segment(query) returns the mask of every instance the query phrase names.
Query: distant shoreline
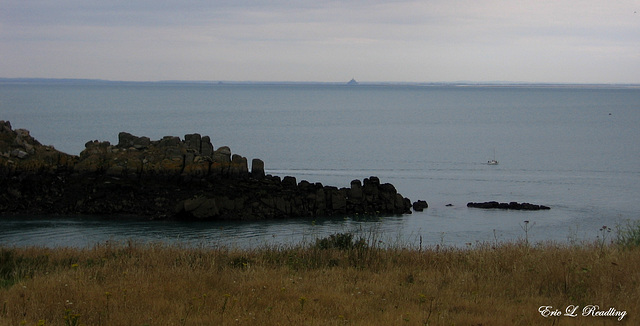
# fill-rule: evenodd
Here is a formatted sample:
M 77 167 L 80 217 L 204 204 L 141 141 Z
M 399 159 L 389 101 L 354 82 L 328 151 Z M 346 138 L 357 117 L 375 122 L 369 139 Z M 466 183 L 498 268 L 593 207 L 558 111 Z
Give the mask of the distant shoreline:
M 640 84 L 628 83 L 545 83 L 519 82 L 473 82 L 469 81 L 451 82 L 359 82 L 356 84 L 350 84 L 347 82 L 324 82 L 268 81 L 199 81 L 177 80 L 147 81 L 122 81 L 95 79 L 53 78 L 0 78 L 0 85 L 68 85 L 72 86 L 87 85 L 121 85 L 126 86 L 159 85 L 177 85 L 186 86 L 190 85 L 203 86 L 241 86 L 245 85 L 252 86 L 343 86 L 347 87 L 380 86 L 390 86 L 395 87 L 399 86 L 418 87 L 502 87 L 525 88 L 610 88 L 633 89 L 640 88 Z

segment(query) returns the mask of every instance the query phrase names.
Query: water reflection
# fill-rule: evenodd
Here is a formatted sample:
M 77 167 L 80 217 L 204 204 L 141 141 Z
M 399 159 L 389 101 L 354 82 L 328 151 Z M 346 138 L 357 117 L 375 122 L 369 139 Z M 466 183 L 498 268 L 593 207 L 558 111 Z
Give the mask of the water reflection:
M 109 241 L 134 241 L 144 243 L 152 242 L 177 243 L 190 246 L 253 248 L 265 245 L 277 246 L 313 242 L 316 238 L 339 232 L 352 232 L 360 234 L 373 233 L 378 227 L 381 220 L 376 218 L 364 219 L 341 218 L 333 219 L 296 219 L 261 221 L 224 221 L 202 222 L 154 221 L 125 217 L 109 218 L 109 219 L 92 216 L 72 217 L 39 218 L 24 216 L 0 217 L 0 246 L 86 247 Z
M 287 246 L 314 243 L 316 239 L 338 233 L 351 232 L 383 246 L 407 246 L 411 247 L 443 245 L 463 247 L 480 242 L 500 242 L 524 240 L 522 224 L 526 219 L 531 221 L 528 237 L 530 241 L 554 241 L 559 242 L 593 240 L 603 221 L 582 219 L 579 225 L 569 222 L 576 219 L 572 216 L 564 216 L 553 210 L 542 212 L 522 212 L 470 209 L 463 207 L 433 207 L 425 211 L 409 215 L 372 218 L 289 219 L 261 221 L 218 221 L 204 222 L 152 221 L 128 217 L 65 216 L 47 217 L 13 216 L 0 217 L 0 246 L 18 246 L 71 247 L 84 248 L 109 241 L 122 242 L 133 241 L 141 243 L 161 243 L 208 247 L 253 248 L 267 246 Z

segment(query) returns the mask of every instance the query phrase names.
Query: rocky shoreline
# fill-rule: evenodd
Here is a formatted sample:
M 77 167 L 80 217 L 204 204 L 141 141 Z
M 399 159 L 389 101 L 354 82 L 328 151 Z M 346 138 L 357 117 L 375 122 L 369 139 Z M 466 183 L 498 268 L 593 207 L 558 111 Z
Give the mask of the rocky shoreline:
M 66 154 L 39 143 L 24 129 L 13 130 L 9 121 L 0 121 L 0 213 L 137 215 L 155 219 L 215 220 L 224 219 L 262 219 L 304 217 L 324 217 L 346 215 L 386 215 L 411 213 L 411 201 L 399 194 L 393 185 L 381 182 L 374 176 L 361 180 L 353 180 L 348 189 L 297 180 L 289 176 L 282 178 L 265 174 L 264 162 L 254 158 L 249 172 L 247 159 L 224 146 L 214 149 L 209 137 L 190 133 L 183 138 L 169 136 L 153 141 L 147 137 L 138 137 L 125 132 L 119 133 L 117 146 L 105 141 L 88 141 L 79 156 Z

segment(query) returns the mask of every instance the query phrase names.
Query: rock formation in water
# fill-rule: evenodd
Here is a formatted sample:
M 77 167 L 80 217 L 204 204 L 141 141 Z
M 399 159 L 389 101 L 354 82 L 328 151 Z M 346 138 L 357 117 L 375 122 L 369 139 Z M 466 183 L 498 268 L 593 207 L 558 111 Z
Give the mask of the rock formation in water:
M 428 208 L 428 203 L 424 200 L 419 200 L 415 202 L 414 202 L 412 206 L 414 211 L 420 211 L 420 212 L 427 208 Z
M 501 209 L 522 210 L 549 210 L 550 207 L 542 205 L 533 204 L 527 203 L 519 203 L 515 202 L 505 203 L 500 203 L 496 201 L 492 201 L 488 202 L 480 202 L 482 203 L 468 202 L 467 207 L 481 208 L 486 209 Z
M 105 141 L 88 141 L 79 156 L 69 155 L 42 145 L 23 129 L 13 130 L 9 122 L 0 120 L 0 213 L 57 214 L 98 214 L 146 216 L 150 218 L 173 218 L 206 220 L 223 219 L 258 219 L 300 217 L 318 217 L 342 215 L 382 215 L 410 213 L 411 201 L 398 193 L 393 185 L 387 183 L 381 184 L 377 177 L 351 181 L 350 188 L 340 188 L 304 181 L 297 182 L 296 178 L 265 175 L 264 162 L 253 158 L 251 172 L 246 158 L 232 152 L 226 145 L 215 149 L 209 137 L 196 134 L 185 135 L 184 139 L 169 136 L 153 141 L 147 137 L 139 137 L 123 132 L 119 133 L 117 146 Z

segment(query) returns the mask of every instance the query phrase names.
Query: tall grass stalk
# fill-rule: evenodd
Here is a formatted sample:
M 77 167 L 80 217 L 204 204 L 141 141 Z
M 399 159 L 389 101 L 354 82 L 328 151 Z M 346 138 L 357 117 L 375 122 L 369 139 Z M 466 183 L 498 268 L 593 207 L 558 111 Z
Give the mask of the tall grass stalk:
M 616 228 L 617 232 L 617 236 L 616 243 L 621 246 L 625 248 L 634 248 L 640 246 L 640 220 L 633 221 L 629 220 L 625 225 L 618 225 Z

